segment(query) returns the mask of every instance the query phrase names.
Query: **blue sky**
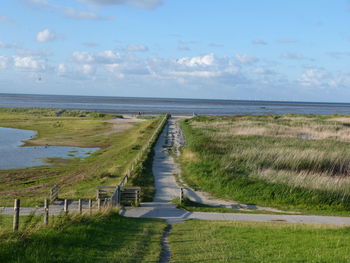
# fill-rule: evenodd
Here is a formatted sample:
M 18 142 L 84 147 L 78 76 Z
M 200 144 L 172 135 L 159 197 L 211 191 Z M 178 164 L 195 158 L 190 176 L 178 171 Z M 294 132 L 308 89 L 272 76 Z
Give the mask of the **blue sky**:
M 200 98 L 316 101 L 350 102 L 350 2 L 337 0 L 284 0 L 222 0 L 218 1 L 206 0 L 3 0 L 0 5 L 0 93 L 66 94 L 89 95 Z

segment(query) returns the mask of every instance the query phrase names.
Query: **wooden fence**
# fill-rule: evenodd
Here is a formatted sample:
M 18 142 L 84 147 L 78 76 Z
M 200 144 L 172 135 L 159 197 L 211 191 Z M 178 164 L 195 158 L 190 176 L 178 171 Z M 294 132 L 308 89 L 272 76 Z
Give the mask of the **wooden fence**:
M 43 217 L 43 224 L 48 226 L 49 222 L 49 216 L 51 211 L 50 208 L 54 207 L 54 211 L 51 213 L 55 212 L 56 215 L 62 213 L 67 215 L 69 212 L 75 213 L 73 212 L 82 214 L 83 212 L 87 212 L 91 215 L 94 210 L 100 211 L 103 207 L 107 207 L 109 204 L 108 199 L 97 199 L 95 210 L 93 207 L 93 201 L 89 198 L 84 206 L 84 200 L 80 199 L 77 201 L 77 205 L 74 206 L 74 209 L 70 208 L 72 201 L 68 200 L 64 200 L 63 206 L 58 205 L 52 206 L 49 205 L 49 200 L 45 199 L 44 202 L 44 206 L 42 212 L 38 211 Z M 20 221 L 21 205 L 20 199 L 15 199 L 14 203 L 13 224 L 13 230 L 17 232 L 20 226 Z
M 57 200 L 58 199 L 58 195 L 60 187 L 59 185 L 55 185 L 52 189 L 51 187 L 50 194 L 50 201 L 53 202 Z
M 137 204 L 140 202 L 141 188 L 139 187 L 125 187 L 128 181 L 128 179 L 132 177 L 138 167 L 138 166 L 142 166 L 144 162 L 152 151 L 152 149 L 164 127 L 170 115 L 166 114 L 154 132 L 151 137 L 140 150 L 132 162 L 130 166 L 124 175 L 119 183 L 116 187 L 110 187 L 101 186 L 97 188 L 99 198 L 100 193 L 102 197 L 105 194 L 109 196 L 111 188 L 115 188 L 109 200 L 113 206 L 124 204 Z M 134 202 L 130 202 L 131 199 Z

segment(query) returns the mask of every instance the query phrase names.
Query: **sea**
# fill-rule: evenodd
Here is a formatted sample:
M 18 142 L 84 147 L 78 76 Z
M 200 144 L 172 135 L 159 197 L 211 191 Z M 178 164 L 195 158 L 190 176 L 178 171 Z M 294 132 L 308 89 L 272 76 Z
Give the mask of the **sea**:
M 350 103 L 305 102 L 279 101 L 236 100 L 200 99 L 166 98 L 156 98 L 92 96 L 54 95 L 9 94 L 0 93 L 0 107 L 30 107 L 68 109 L 76 109 L 109 113 L 132 114 L 136 114 L 140 113 L 147 114 L 154 114 L 169 113 L 175 115 L 213 115 L 217 116 L 255 114 L 253 115 L 268 114 L 320 114 L 324 115 L 335 114 L 347 115 L 350 114 Z

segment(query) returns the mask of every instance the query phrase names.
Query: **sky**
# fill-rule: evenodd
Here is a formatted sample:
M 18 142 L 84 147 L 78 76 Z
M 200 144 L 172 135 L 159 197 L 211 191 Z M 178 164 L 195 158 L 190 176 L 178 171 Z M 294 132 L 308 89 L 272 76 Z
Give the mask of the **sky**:
M 0 93 L 51 94 L 145 97 L 227 99 L 350 102 L 350 0 L 223 0 L 218 1 L 208 0 L 2 0 L 0 4 Z

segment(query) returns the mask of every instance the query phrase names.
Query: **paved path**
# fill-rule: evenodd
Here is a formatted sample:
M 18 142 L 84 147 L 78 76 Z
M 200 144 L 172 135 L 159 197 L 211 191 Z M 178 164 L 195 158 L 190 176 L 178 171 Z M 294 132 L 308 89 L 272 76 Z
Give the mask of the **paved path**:
M 154 202 L 159 203 L 166 203 L 171 201 L 179 196 L 180 190 L 179 186 L 177 185 L 176 180 L 174 175 L 177 171 L 173 157 L 169 153 L 167 147 L 171 147 L 172 145 L 174 125 L 175 123 L 172 118 L 166 125 L 161 134 L 155 146 L 154 151 L 155 153 L 153 161 L 152 169 L 154 177 L 156 192 L 154 199 Z
M 282 215 L 231 213 L 224 213 L 190 212 L 178 209 L 174 204 L 168 203 L 179 195 L 180 189 L 175 179 L 174 173 L 178 173 L 176 165 L 172 156 L 167 151 L 167 147 L 172 146 L 176 140 L 181 141 L 175 137 L 179 134 L 175 118 L 171 118 L 157 141 L 155 148 L 155 156 L 153 166 L 153 171 L 155 179 L 156 193 L 153 203 L 142 203 L 140 208 L 128 208 L 121 211 L 121 215 L 128 217 L 143 218 L 159 218 L 164 219 L 169 223 L 177 223 L 188 219 L 209 220 L 243 221 L 266 222 L 283 222 L 294 223 L 317 224 L 350 225 L 350 217 L 315 216 L 295 215 Z M 220 199 L 210 198 L 202 196 L 193 190 L 187 193 L 196 201 L 212 202 L 214 204 L 221 201 Z M 244 205 L 233 202 L 226 205 L 236 205 L 238 208 Z

